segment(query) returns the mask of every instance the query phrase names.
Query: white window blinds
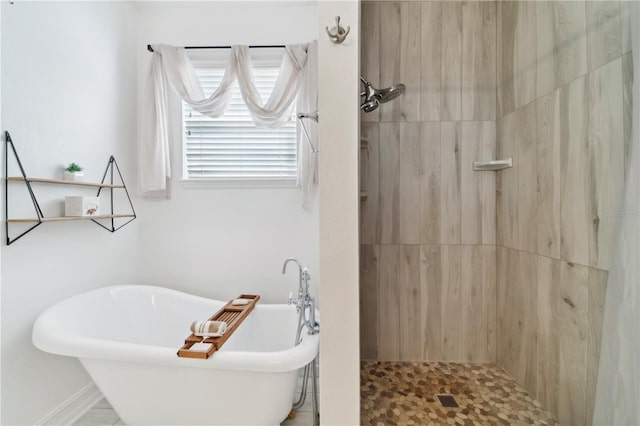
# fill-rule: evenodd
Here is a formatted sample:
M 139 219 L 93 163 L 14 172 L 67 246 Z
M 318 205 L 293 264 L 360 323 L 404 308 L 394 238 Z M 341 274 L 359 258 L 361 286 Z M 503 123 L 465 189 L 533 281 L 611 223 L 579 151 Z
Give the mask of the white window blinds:
M 188 104 L 183 103 L 184 143 L 184 179 L 191 180 L 295 180 L 297 171 L 296 160 L 296 121 L 292 119 L 282 127 L 275 129 L 258 128 L 254 124 L 244 103 L 237 82 L 234 87 L 229 107 L 223 116 L 218 118 L 209 118 L 192 109 Z M 253 70 L 255 83 L 264 102 L 268 98 L 274 86 L 279 70 L 279 61 L 283 52 L 276 52 L 279 57 L 274 59 L 272 52 L 270 58 L 265 59 L 259 55 L 253 59 Z M 210 94 L 218 87 L 223 77 L 225 65 L 204 65 L 194 61 L 194 66 L 206 96 Z

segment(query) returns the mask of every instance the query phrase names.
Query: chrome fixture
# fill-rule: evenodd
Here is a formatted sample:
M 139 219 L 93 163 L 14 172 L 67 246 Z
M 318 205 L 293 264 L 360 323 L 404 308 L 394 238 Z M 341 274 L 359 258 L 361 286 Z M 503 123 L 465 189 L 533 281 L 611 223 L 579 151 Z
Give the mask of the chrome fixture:
M 407 87 L 402 83 L 393 85 L 384 89 L 377 89 L 369 82 L 360 76 L 361 81 L 364 85 L 364 91 L 360 93 L 360 97 L 364 97 L 363 102 L 360 107 L 366 113 L 371 112 L 378 108 L 379 104 L 388 102 L 395 99 L 403 94 Z
M 298 119 L 307 118 L 317 123 L 318 123 L 319 119 L 319 115 L 317 110 L 309 113 L 298 113 L 297 116 Z
M 299 315 L 297 331 L 295 341 L 295 346 L 301 342 L 301 335 L 302 329 L 306 326 L 309 334 L 312 335 L 319 333 L 319 325 L 315 319 L 315 303 L 314 299 L 309 293 L 309 280 L 311 279 L 308 268 L 302 264 L 299 260 L 294 257 L 290 257 L 285 260 L 282 270 L 282 274 L 286 274 L 286 269 L 289 262 L 294 262 L 298 265 L 299 271 L 299 277 L 298 298 L 294 299 L 291 292 L 287 301 L 289 305 L 295 304 Z M 310 364 L 306 365 L 303 374 L 303 387 L 299 399 L 294 403 L 292 408 L 296 410 L 304 404 L 306 397 L 306 392 L 309 375 L 312 374 L 312 395 L 313 417 L 313 426 L 319 426 L 319 420 L 318 390 L 317 375 L 317 356 Z M 308 320 L 306 313 L 308 309 L 309 316 Z
M 286 274 L 286 269 L 289 262 L 295 262 L 299 268 L 299 279 L 298 296 L 295 300 L 290 292 L 288 303 L 289 305 L 295 304 L 299 315 L 300 313 L 296 337 L 296 345 L 300 343 L 300 335 L 302 330 L 306 325 L 309 335 L 317 334 L 319 331 L 319 325 L 315 319 L 315 300 L 309 293 L 309 284 L 310 276 L 308 268 L 302 265 L 299 260 L 294 257 L 291 257 L 286 259 L 282 269 L 282 274 Z M 309 316 L 307 317 L 307 310 Z
M 312 141 L 303 119 L 306 118 L 318 123 L 319 119 L 319 115 L 317 110 L 312 112 L 306 113 L 297 113 L 297 117 L 300 122 L 302 128 L 304 132 L 312 153 L 318 153 L 318 148 L 313 145 Z
M 346 30 L 340 25 L 340 16 L 335 16 L 336 25 L 330 31 L 328 27 L 325 27 L 327 33 L 331 41 L 336 44 L 341 44 L 346 38 L 350 30 L 350 26 L 348 26 Z
M 508 157 L 508 158 L 501 160 L 481 161 L 477 161 L 473 162 L 473 171 L 495 171 L 502 170 L 507 168 L 511 168 L 513 165 L 512 157 Z

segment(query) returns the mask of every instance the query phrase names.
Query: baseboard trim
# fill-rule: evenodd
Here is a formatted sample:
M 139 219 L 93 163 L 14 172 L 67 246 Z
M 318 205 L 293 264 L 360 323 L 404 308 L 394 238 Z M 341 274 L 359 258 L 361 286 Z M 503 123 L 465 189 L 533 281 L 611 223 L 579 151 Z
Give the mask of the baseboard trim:
M 89 383 L 36 423 L 36 425 L 50 426 L 65 425 L 71 425 L 87 412 L 99 401 L 104 397 L 101 392 L 94 383 Z

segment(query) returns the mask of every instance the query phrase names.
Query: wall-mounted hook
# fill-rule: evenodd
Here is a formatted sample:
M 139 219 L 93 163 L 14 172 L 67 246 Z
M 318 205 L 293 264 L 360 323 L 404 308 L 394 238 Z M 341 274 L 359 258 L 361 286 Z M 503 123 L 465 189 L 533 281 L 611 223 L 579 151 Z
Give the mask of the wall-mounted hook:
M 336 26 L 329 30 L 329 28 L 325 27 L 327 33 L 331 41 L 336 44 L 340 44 L 344 41 L 350 30 L 350 26 L 347 26 L 346 30 L 340 26 L 340 15 L 335 17 L 336 22 Z

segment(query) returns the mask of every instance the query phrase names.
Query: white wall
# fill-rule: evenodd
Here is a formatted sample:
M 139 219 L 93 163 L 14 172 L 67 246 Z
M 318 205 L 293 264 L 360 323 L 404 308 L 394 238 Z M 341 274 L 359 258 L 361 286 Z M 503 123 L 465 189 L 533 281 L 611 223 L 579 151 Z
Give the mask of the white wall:
M 359 280 L 358 223 L 359 196 L 358 179 L 359 131 L 359 99 L 356 95 L 359 91 L 359 1 L 320 1 L 318 26 L 322 32 L 325 25 L 330 24 L 336 14 L 342 17 L 341 24 L 352 28 L 344 43 L 335 46 L 324 35 L 319 45 L 319 107 L 322 121 L 319 128 L 320 164 L 320 264 L 323 280 L 320 292 L 324 311 L 332 314 L 322 316 L 320 372 L 320 397 L 322 425 L 359 425 L 360 399 L 359 373 L 360 369 L 359 342 Z
M 2 394 L 1 385 L 2 381 L 1 366 L 2 361 L 1 350 L 2 333 L 1 332 L 2 302 L 1 293 L 2 295 L 1 262 L 1 250 L 0 252 L 0 423 L 2 418 Z M 3 127 L 2 116 L 2 80 L 0 77 L 0 129 L 4 128 Z M 0 71 L 2 68 L 2 47 L 1 49 L 2 43 L 1 30 L 0 33 Z M 3 164 L 3 160 L 4 158 L 3 154 L 4 150 L 0 150 L 0 164 Z M 0 27 L 2 20 L 2 7 L 0 7 Z
M 110 154 L 115 156 L 128 184 L 135 186 L 134 171 L 136 124 L 136 73 L 134 9 L 127 3 L 41 2 L 2 2 L 2 128 L 10 131 L 21 159 L 29 174 L 44 177 L 58 177 L 61 165 L 75 160 L 86 166 L 87 180 L 100 180 Z M 2 246 L 1 258 L 2 304 L 2 424 L 33 424 L 91 381 L 76 359 L 50 355 L 36 349 L 31 342 L 31 327 L 37 315 L 47 307 L 74 294 L 105 285 L 134 282 L 138 280 L 138 222 L 134 221 L 113 235 L 90 222 L 56 223 L 44 224 L 11 246 Z M 59 199 L 77 190 L 69 187 L 45 187 L 41 185 L 35 189 L 45 205 L 51 207 L 49 199 Z M 10 195 L 20 190 L 18 184 L 12 184 Z M 24 199 L 17 196 L 10 201 L 14 204 Z
M 176 142 L 173 153 L 171 200 L 139 202 L 141 240 L 143 282 L 167 286 L 200 295 L 224 299 L 232 298 L 243 292 L 260 294 L 266 302 L 283 302 L 290 291 L 297 290 L 297 273 L 292 270 L 283 278 L 281 268 L 286 257 L 296 256 L 310 267 L 312 276 L 312 291 L 318 292 L 318 224 L 317 201 L 306 212 L 301 205 L 301 194 L 297 188 L 223 189 L 188 189 L 178 182 L 181 175 L 181 146 Z M 145 45 L 156 43 L 180 45 L 281 44 L 308 42 L 317 38 L 317 6 L 315 2 L 271 2 L 168 2 L 138 3 L 138 93 L 142 91 L 150 57 Z M 177 141 L 181 140 L 179 111 L 180 105 L 176 100 L 174 135 Z
M 296 188 L 266 189 L 186 189 L 174 180 L 171 200 L 153 201 L 134 198 L 138 219 L 113 235 L 90 222 L 44 224 L 13 245 L 1 247 L 1 282 L 2 424 L 34 424 L 91 381 L 76 360 L 42 353 L 31 345 L 31 324 L 42 310 L 71 295 L 105 285 L 125 283 L 159 284 L 206 296 L 229 299 L 244 291 L 261 294 L 265 301 L 282 301 L 297 288 L 297 273 L 291 269 L 284 278 L 279 272 L 286 256 L 297 256 L 311 268 L 313 292 L 318 293 L 318 203 L 315 199 L 309 212 L 302 209 L 300 192 Z M 274 44 L 306 42 L 317 38 L 317 3 L 309 2 L 17 2 L 12 5 L 2 1 L 2 129 L 9 129 L 28 174 L 52 178 L 60 172 L 60 165 L 76 160 L 86 166 L 88 179 L 99 179 L 109 155 L 115 155 L 129 187 L 136 191 L 137 100 L 150 56 L 145 47 L 148 42 L 190 45 L 213 44 Z M 59 210 L 61 197 L 69 194 L 70 188 L 38 186 L 37 193 L 46 209 Z M 180 176 L 180 146 L 174 146 L 174 176 Z M 16 196 L 16 203 L 28 208 L 27 199 Z

